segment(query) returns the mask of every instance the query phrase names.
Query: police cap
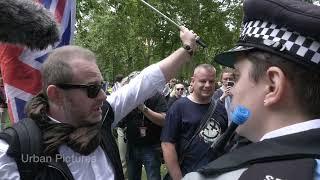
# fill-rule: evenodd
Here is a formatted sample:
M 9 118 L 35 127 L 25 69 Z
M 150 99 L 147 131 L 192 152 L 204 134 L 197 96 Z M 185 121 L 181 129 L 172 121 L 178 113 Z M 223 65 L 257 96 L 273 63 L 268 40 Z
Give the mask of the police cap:
M 244 0 L 244 17 L 242 30 L 239 40 L 234 48 L 228 51 L 222 53 L 215 56 L 214 60 L 220 64 L 231 67 L 233 66 L 237 52 L 248 51 L 257 49 L 281 56 L 286 59 L 308 68 L 317 70 L 316 72 L 320 71 L 320 7 L 303 1 L 295 0 Z

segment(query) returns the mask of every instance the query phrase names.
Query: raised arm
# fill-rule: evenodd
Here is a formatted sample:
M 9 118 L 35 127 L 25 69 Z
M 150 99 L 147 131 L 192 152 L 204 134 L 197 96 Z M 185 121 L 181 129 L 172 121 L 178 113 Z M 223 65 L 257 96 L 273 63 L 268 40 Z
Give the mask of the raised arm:
M 184 48 L 180 48 L 169 56 L 161 61 L 146 68 L 135 78 L 130 81 L 129 83 L 107 97 L 107 100 L 113 108 L 115 116 L 113 127 L 124 117 L 131 111 L 140 104 L 141 104 L 147 99 L 154 95 L 157 92 L 162 92 L 166 82 L 173 78 L 175 74 L 179 71 L 183 64 L 189 61 L 191 58 L 190 52 Z M 191 49 L 196 50 L 196 34 L 184 27 L 181 27 L 180 36 L 181 40 L 184 45 L 188 45 Z

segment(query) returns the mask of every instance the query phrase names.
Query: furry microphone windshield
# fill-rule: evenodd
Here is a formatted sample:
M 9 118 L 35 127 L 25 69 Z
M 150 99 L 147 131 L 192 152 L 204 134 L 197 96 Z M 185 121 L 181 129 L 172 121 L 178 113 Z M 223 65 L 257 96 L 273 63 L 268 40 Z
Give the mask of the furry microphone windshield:
M 52 14 L 43 7 L 37 4 L 31 0 L 0 0 L 0 42 L 13 44 L 17 44 L 26 46 L 31 49 L 45 49 L 48 45 L 52 45 L 59 40 L 59 31 L 56 23 Z

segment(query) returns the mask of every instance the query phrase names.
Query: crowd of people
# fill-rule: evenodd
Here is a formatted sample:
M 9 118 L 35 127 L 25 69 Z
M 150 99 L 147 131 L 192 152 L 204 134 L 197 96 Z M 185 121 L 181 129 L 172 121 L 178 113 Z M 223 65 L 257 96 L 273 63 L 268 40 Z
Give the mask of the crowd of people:
M 320 36 L 320 7 L 302 1 L 286 0 L 273 1 L 269 0 L 244 0 L 244 12 L 243 29 L 236 47 L 215 56 L 214 61 L 225 66 L 219 75 L 212 64 L 198 64 L 194 69 L 189 83 L 175 79 L 175 73 L 187 62 L 191 60 L 197 49 L 197 34 L 181 25 L 180 30 L 181 47 L 162 60 L 140 71 L 131 72 L 126 78 L 121 74 L 117 75 L 111 92 L 105 91 L 104 82 L 94 55 L 90 50 L 76 46 L 63 46 L 52 51 L 43 65 L 41 73 L 43 86 L 41 92 L 29 101 L 25 110 L 29 117 L 0 133 L 0 179 L 94 179 L 139 180 L 144 166 L 148 180 L 173 179 L 199 180 L 206 179 L 218 180 L 227 179 L 320 179 L 320 144 L 317 140 L 320 135 Z M 236 124 L 235 109 L 240 106 L 246 109 L 250 116 L 242 125 Z M 215 152 L 216 142 L 223 140 L 225 134 L 232 135 L 222 152 Z M 166 165 L 168 172 L 163 178 L 160 171 L 162 162 Z
M 162 92 L 157 93 L 142 104 L 138 106 L 119 122 L 117 128 L 117 138 L 121 160 L 125 177 L 131 180 L 136 180 L 141 179 L 142 166 L 145 168 L 147 179 L 161 179 L 160 167 L 162 162 L 165 163 L 169 171 L 165 178 L 171 178 L 169 173 L 178 175 L 173 179 L 181 179 L 183 175 L 206 164 L 215 158 L 214 152 L 210 151 L 212 145 L 226 129 L 228 125 L 227 113 L 224 106 L 224 101 L 215 101 L 213 94 L 221 89 L 215 88 L 216 70 L 212 65 L 206 64 L 202 64 L 195 68 L 191 81 L 192 92 L 187 91 L 185 87 L 190 86 L 174 78 L 169 81 Z M 124 77 L 120 74 L 116 76 L 116 80 L 111 93 L 123 86 L 139 75 L 140 71 L 135 71 Z M 211 101 L 217 105 L 215 109 L 216 113 L 212 116 L 213 120 L 201 122 L 201 116 L 208 111 Z M 189 141 L 196 133 L 202 133 L 201 137 L 196 137 L 193 142 Z M 235 82 L 230 78 L 226 81 L 225 78 L 222 81 L 224 85 L 227 82 Z M 227 77 L 233 77 L 233 71 L 230 69 Z M 202 123 L 205 123 L 201 129 L 197 129 Z M 181 159 L 182 153 L 184 157 L 183 162 Z M 162 151 L 160 145 L 162 141 Z M 201 154 L 202 158 L 197 157 Z M 222 74 L 226 73 L 223 70 Z

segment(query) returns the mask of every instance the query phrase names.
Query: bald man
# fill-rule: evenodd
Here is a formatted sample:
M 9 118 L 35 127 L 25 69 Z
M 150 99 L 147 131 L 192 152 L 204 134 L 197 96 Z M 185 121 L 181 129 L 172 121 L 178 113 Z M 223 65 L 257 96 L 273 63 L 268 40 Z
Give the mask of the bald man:
M 191 79 L 191 85 L 193 88 L 193 93 L 186 97 L 183 97 L 179 99 L 172 105 L 167 113 L 164 127 L 163 127 L 161 139 L 162 143 L 161 144 L 165 161 L 172 179 L 176 180 L 181 179 L 183 175 L 206 164 L 215 158 L 215 154 L 211 150 L 212 145 L 225 130 L 227 127 L 227 119 L 224 107 L 222 103 L 216 106 L 215 113 L 213 113 L 212 117 L 204 120 L 202 120 L 209 108 L 214 90 L 216 71 L 212 65 L 206 64 L 201 64 L 195 68 L 194 73 Z M 224 110 L 224 114 L 220 112 Z

